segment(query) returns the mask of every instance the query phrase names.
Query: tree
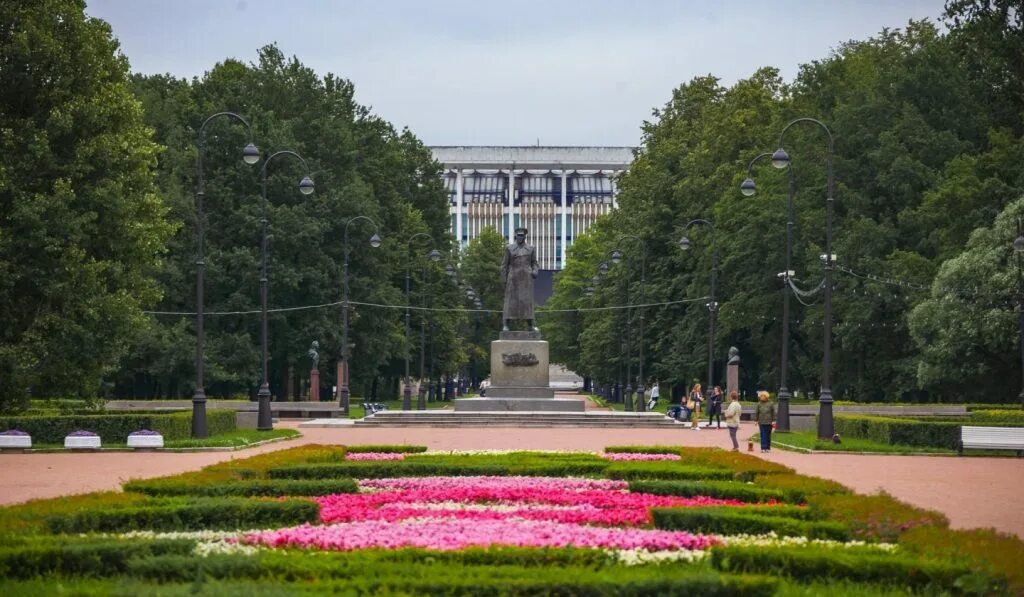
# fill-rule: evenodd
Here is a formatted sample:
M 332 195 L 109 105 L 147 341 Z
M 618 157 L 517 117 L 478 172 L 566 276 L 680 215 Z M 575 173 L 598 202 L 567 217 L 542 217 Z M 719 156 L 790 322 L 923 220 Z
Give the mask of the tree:
M 483 310 L 478 312 L 471 312 L 466 320 L 461 337 L 467 351 L 467 364 L 472 382 L 477 383 L 488 376 L 490 372 L 490 341 L 494 339 L 497 331 L 501 329 L 502 322 L 500 312 L 503 307 L 504 297 L 504 287 L 501 277 L 501 266 L 505 243 L 504 237 L 493 228 L 486 228 L 467 244 L 460 257 L 460 280 L 473 289 L 481 303 Z
M 158 300 L 161 292 L 153 277 L 166 241 L 176 226 L 165 220 L 166 210 L 155 189 L 153 169 L 159 150 L 128 85 L 128 65 L 105 22 L 84 15 L 84 2 L 71 0 L 37 0 L 0 3 L 0 192 L 0 357 L 0 378 L 6 383 L 0 408 L 26 396 L 94 395 L 102 379 L 128 350 L 128 342 L 147 322 L 141 311 Z

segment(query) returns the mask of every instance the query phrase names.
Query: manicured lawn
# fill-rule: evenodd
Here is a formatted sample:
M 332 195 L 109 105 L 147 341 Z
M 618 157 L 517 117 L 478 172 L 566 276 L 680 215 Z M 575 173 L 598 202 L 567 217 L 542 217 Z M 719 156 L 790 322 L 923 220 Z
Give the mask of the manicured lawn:
M 350 402 L 349 414 L 349 418 L 359 419 L 365 417 L 365 409 L 361 406 L 363 402 L 369 401 L 353 397 Z M 403 399 L 392 400 L 374 401 L 373 402 L 386 406 L 387 410 L 396 411 L 402 411 Z M 427 410 L 440 409 L 449 409 L 454 408 L 453 403 L 449 401 L 435 401 L 426 403 Z M 412 409 L 415 410 L 417 403 L 417 395 L 412 395 Z
M 843 438 L 840 444 L 835 443 L 817 438 L 816 432 L 776 432 L 772 433 L 773 446 L 780 449 L 801 448 L 806 450 L 848 452 L 869 452 L 903 454 L 921 453 L 942 454 L 955 454 L 954 451 L 937 448 L 912 446 L 892 445 L 865 439 L 853 438 Z M 759 439 L 759 434 L 755 433 L 751 438 L 756 443 Z

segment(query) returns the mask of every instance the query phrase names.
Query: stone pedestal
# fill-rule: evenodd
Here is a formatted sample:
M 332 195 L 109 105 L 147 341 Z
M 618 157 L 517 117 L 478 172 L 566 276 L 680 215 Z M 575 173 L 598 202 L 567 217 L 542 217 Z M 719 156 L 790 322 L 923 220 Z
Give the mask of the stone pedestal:
M 728 397 L 734 389 L 738 393 L 740 392 L 739 383 L 739 363 L 732 363 L 727 365 L 727 386 L 725 396 L 723 396 L 723 402 L 726 406 L 729 400 Z
M 549 344 L 542 340 L 539 332 L 523 331 L 501 332 L 498 340 L 491 342 L 491 382 L 485 398 L 460 399 L 455 401 L 455 411 L 554 411 L 583 412 L 584 400 L 555 399 L 549 378 Z
M 314 401 L 320 401 L 320 372 L 316 369 L 310 370 L 310 393 L 309 400 Z

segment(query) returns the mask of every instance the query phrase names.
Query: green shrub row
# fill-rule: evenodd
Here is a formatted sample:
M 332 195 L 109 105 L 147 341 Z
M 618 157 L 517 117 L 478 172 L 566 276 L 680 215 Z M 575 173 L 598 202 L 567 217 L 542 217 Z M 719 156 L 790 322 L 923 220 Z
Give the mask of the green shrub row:
M 109 576 L 126 573 L 128 560 L 166 555 L 186 556 L 193 552 L 195 540 L 130 540 L 114 538 L 100 538 L 95 539 L 60 541 L 38 541 L 16 546 L 0 548 L 0 578 L 21 579 L 58 574 L 66 576 Z
M 1015 426 L 1024 426 L 1024 411 L 1018 410 L 975 410 L 970 413 L 970 419 L 971 423 L 986 425 Z
M 668 446 L 660 445 L 642 446 L 627 445 L 623 446 L 609 446 L 604 448 L 604 453 L 639 453 L 662 454 L 681 454 L 683 449 L 679 446 Z
M 735 499 L 747 502 L 790 501 L 786 492 L 779 490 L 761 488 L 751 484 L 728 481 L 692 481 L 652 480 L 641 479 L 628 482 L 630 491 L 662 495 L 669 495 L 687 497 L 704 496 L 722 499 Z
M 346 451 L 350 453 L 423 453 L 429 449 L 425 446 L 411 445 L 358 445 L 356 446 L 345 446 Z
M 358 485 L 351 479 L 248 480 L 216 484 L 195 484 L 183 479 L 176 483 L 169 483 L 165 481 L 132 481 L 124 485 L 124 490 L 152 496 L 177 496 L 222 497 L 233 496 L 248 497 L 321 496 L 342 493 L 358 493 Z
M 129 434 L 142 428 L 160 432 L 166 440 L 188 439 L 191 434 L 191 412 L 160 413 L 132 413 L 127 412 L 90 415 L 18 416 L 0 417 L 0 431 L 18 429 L 31 434 L 34 444 L 61 444 L 69 433 L 81 430 L 96 432 L 104 443 L 125 443 Z M 208 410 L 207 421 L 210 436 L 237 430 L 235 410 Z
M 688 480 L 730 480 L 736 478 L 736 472 L 726 469 L 684 465 L 677 462 L 667 461 L 634 461 L 630 462 L 616 462 L 606 467 L 603 472 L 605 476 L 612 479 L 630 480 L 647 479 Z
M 706 569 L 681 567 L 670 574 L 660 567 L 586 566 L 563 565 L 526 567 L 501 563 L 468 565 L 458 562 L 389 562 L 361 552 L 320 554 L 316 557 L 299 558 L 278 552 L 263 552 L 254 556 L 214 555 L 200 559 L 171 555 L 130 561 L 129 575 L 161 582 L 189 582 L 196 578 L 241 580 L 288 581 L 295 587 L 298 579 L 317 579 L 310 587 L 330 594 L 327 588 L 342 589 L 343 594 L 443 594 L 512 595 L 651 595 L 686 594 L 715 595 L 771 595 L 778 583 L 773 579 L 741 575 L 721 575 Z M 345 585 L 337 586 L 331 581 L 343 581 Z
M 48 517 L 45 522 L 52 533 L 121 532 L 136 530 L 176 531 L 181 530 L 221 530 L 254 529 L 295 525 L 319 520 L 319 508 L 316 503 L 306 500 L 267 501 L 238 498 L 207 498 L 184 504 L 162 504 L 104 509 L 86 510 Z
M 755 572 L 786 576 L 800 581 L 829 580 L 847 580 L 888 584 L 916 589 L 927 589 L 931 592 L 954 592 L 958 594 L 992 595 L 1002 593 L 1006 587 L 1004 579 L 980 572 L 963 563 L 931 561 L 890 553 L 873 554 L 848 550 L 799 547 L 775 548 L 734 546 L 713 548 L 712 553 L 712 565 L 718 570 L 734 573 Z
M 948 519 L 940 512 L 926 510 L 902 502 L 883 492 L 875 495 L 812 495 L 808 500 L 809 507 L 822 518 L 843 523 L 850 531 L 854 538 L 870 541 L 896 542 L 902 533 L 920 526 L 948 527 Z
M 655 528 L 667 530 L 682 530 L 701 533 L 734 535 L 739 534 L 763 534 L 774 532 L 781 536 L 802 536 L 814 539 L 849 540 L 850 535 L 846 527 L 839 523 L 828 521 L 815 521 L 801 520 L 784 516 L 775 516 L 765 513 L 736 508 L 655 508 L 651 510 Z
M 915 446 L 955 449 L 960 439 L 962 422 L 936 421 L 924 421 L 909 419 L 901 419 L 864 415 L 835 415 L 835 432 L 844 437 L 866 439 L 882 443 Z
M 787 497 L 786 501 L 796 503 L 805 503 L 810 496 L 819 494 L 828 495 L 842 495 L 853 494 L 850 489 L 834 481 L 817 477 L 795 474 L 767 474 L 756 476 L 753 480 L 754 485 L 758 487 L 780 491 L 784 493 Z

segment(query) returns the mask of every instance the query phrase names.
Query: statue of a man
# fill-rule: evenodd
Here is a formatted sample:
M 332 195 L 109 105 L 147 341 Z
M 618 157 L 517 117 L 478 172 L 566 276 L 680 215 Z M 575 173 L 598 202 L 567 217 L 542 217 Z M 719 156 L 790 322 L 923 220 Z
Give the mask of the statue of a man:
M 318 370 L 319 353 L 318 351 L 319 345 L 318 341 L 313 341 L 309 350 L 307 353 L 312 362 L 312 366 L 311 370 Z
M 739 350 L 735 346 L 729 348 L 728 355 L 728 360 L 727 364 L 730 365 L 736 364 L 737 366 L 740 362 Z
M 528 330 L 535 331 L 534 322 L 534 279 L 538 276 L 539 266 L 534 247 L 526 243 L 527 228 L 516 228 L 515 233 L 515 242 L 508 245 L 505 250 L 502 265 L 502 274 L 505 287 L 503 313 L 503 331 L 509 331 L 510 320 L 526 320 Z

